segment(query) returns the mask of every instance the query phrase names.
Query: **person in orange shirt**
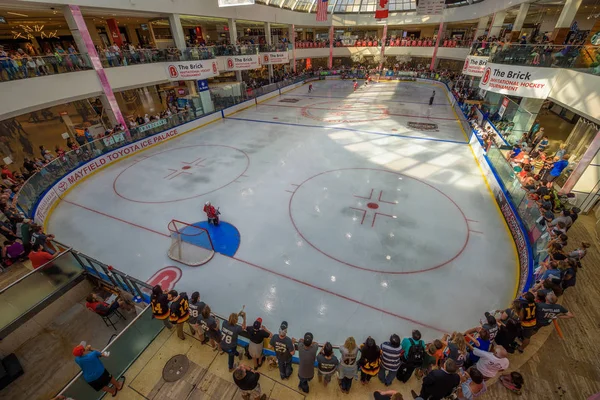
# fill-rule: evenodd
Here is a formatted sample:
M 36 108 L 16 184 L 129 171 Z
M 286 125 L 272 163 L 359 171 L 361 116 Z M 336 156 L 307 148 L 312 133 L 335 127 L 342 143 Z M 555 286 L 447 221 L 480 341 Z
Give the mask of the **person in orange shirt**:
M 31 261 L 33 269 L 36 269 L 47 263 L 55 257 L 53 255 L 47 252 L 42 250 L 40 244 L 37 243 L 33 245 L 32 250 L 29 254 L 28 257 Z
M 77 273 L 73 272 L 69 272 L 67 273 L 60 268 L 49 261 L 53 260 L 56 256 L 49 253 L 43 250 L 42 249 L 40 244 L 37 243 L 33 245 L 32 250 L 27 257 L 31 260 L 33 269 L 41 268 L 41 273 L 45 275 L 56 284 L 62 284 L 65 280 L 60 276 L 63 276 L 68 279 L 72 277 Z

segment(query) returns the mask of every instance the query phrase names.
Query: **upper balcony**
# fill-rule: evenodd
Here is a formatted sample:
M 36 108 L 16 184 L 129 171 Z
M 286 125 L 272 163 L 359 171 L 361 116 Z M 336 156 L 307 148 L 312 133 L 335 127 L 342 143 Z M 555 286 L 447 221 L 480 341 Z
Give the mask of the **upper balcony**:
M 511 43 L 507 43 L 502 46 L 486 50 L 481 48 L 477 49 L 473 46 L 470 54 L 481 55 L 490 55 L 489 63 L 539 67 L 559 68 L 572 70 L 600 76 L 600 46 L 586 45 L 553 45 L 549 44 L 533 45 L 528 44 L 524 45 Z

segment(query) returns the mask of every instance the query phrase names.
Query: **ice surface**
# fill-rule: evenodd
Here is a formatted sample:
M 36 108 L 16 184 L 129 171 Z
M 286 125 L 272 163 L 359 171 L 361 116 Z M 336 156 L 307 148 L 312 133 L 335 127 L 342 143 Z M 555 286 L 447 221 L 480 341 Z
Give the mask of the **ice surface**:
M 309 95 L 305 86 L 108 167 L 73 189 L 51 216 L 49 229 L 60 241 L 144 281 L 165 266 L 176 265 L 184 272 L 176 288 L 190 292 L 197 290 L 214 311 L 224 316 L 245 306 L 250 320 L 260 316 L 268 328 L 275 331 L 283 319 L 290 323 L 289 333 L 298 338 L 310 330 L 317 340 L 341 344 L 349 334 L 362 342 L 369 334 L 381 342 L 395 332 L 404 337 L 419 328 L 428 340 L 446 331 L 465 330 L 477 324 L 485 311 L 508 306 L 513 296 L 517 274 L 514 247 L 501 216 L 487 188 L 464 135 L 443 92 L 431 85 L 414 83 L 376 84 L 354 93 L 350 81 L 318 81 Z M 206 219 L 201 208 L 207 200 L 221 207 L 222 219 L 235 225 L 241 233 L 241 245 L 234 258 L 217 254 L 208 264 L 194 268 L 175 263 L 166 256 L 170 243 L 167 225 L 172 218 L 192 223 Z M 433 89 L 437 91 L 433 107 L 426 104 Z

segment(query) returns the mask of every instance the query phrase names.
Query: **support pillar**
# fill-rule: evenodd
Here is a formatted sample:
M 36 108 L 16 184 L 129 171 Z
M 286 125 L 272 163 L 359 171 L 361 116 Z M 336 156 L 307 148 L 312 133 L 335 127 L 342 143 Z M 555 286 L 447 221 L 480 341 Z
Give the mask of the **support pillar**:
M 506 12 L 504 11 L 497 11 L 493 16 L 492 21 L 489 32 L 489 36 L 498 37 L 502 28 L 506 16 Z
M 530 3 L 522 3 L 520 6 L 519 11 L 517 15 L 511 32 L 510 41 L 515 42 L 519 41 L 521 36 L 520 34 L 523 27 L 524 22 L 530 7 Z
M 73 37 L 78 38 L 75 42 L 79 45 L 78 39 L 82 44 L 79 51 L 87 54 L 92 65 L 100 81 L 104 94 L 100 97 L 109 118 L 115 125 L 120 124 L 123 126 L 127 140 L 130 141 L 131 137 L 129 130 L 128 125 L 123 116 L 99 58 L 85 21 L 78 6 L 71 5 L 64 7 L 63 12 L 70 29 Z
M 329 28 L 329 57 L 328 68 L 332 70 L 333 64 L 333 57 L 334 37 L 334 27 L 332 24 Z
M 271 49 L 272 42 L 271 29 L 271 23 L 269 22 L 265 22 L 264 26 L 266 41 L 267 46 L 268 44 L 269 50 L 270 51 Z M 268 63 L 267 68 L 268 66 L 269 82 L 273 84 L 274 78 L 274 74 L 273 65 Z
M 175 45 L 179 50 L 183 52 L 187 47 L 186 41 L 185 40 L 185 36 L 181 22 L 179 14 L 169 14 L 169 23 L 171 31 Z
M 475 33 L 474 40 L 478 37 L 482 36 L 485 34 L 490 19 L 489 16 L 485 16 L 480 18 Z
M 552 39 L 556 45 L 564 44 L 567 37 L 576 14 L 583 0 L 566 0 L 551 37 L 551 41 Z
M 436 61 L 437 54 L 444 29 L 444 25 L 443 18 L 440 23 L 438 31 L 434 49 L 430 66 L 430 71 L 432 71 L 435 69 Z
M 383 64 L 385 59 L 385 49 L 387 34 L 387 29 L 388 27 L 386 23 L 383 28 L 382 36 L 381 53 L 381 60 L 379 64 L 379 70 L 380 74 L 383 68 Z
M 595 137 L 581 158 L 578 164 L 572 172 L 563 186 L 560 191 L 560 193 L 567 193 L 571 192 L 574 187 L 590 164 L 600 162 L 600 131 L 598 131 Z
M 289 26 L 288 38 L 292 46 L 292 61 L 291 59 L 292 65 L 292 69 L 293 73 L 296 73 L 296 55 L 295 51 L 296 47 L 295 45 L 296 39 L 295 25 L 293 24 Z
M 237 46 L 237 27 L 235 19 L 231 18 L 228 21 L 229 34 L 230 44 L 233 46 Z M 241 71 L 235 71 L 236 77 L 236 81 L 238 82 L 242 82 L 242 76 Z

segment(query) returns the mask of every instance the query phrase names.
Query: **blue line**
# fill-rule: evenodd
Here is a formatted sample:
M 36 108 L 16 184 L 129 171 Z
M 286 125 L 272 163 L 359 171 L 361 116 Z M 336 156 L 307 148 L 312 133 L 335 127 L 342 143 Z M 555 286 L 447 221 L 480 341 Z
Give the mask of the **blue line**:
M 327 98 L 335 98 L 353 100 L 347 97 L 339 96 L 324 96 L 304 95 L 286 94 L 282 94 L 282 96 L 304 97 Z M 417 104 L 422 105 L 429 105 L 428 101 L 425 103 L 415 102 L 401 101 L 387 100 L 383 100 L 384 103 L 388 102 L 393 103 Z M 362 96 L 358 99 L 359 101 L 364 98 L 368 98 L 377 99 L 377 96 Z M 445 104 L 437 103 L 432 106 L 444 106 L 451 107 L 451 104 Z
M 439 139 L 424 137 L 418 137 L 405 135 L 395 134 L 390 134 L 379 132 L 369 131 L 350 128 L 336 127 L 331 127 L 315 125 L 301 124 L 258 120 L 252 119 L 229 117 L 224 118 L 226 119 L 244 121 L 271 124 L 302 127 L 315 128 L 350 131 L 354 132 L 378 135 L 382 136 L 397 137 L 419 140 L 442 142 L 458 144 L 468 144 L 468 142 L 443 139 Z

